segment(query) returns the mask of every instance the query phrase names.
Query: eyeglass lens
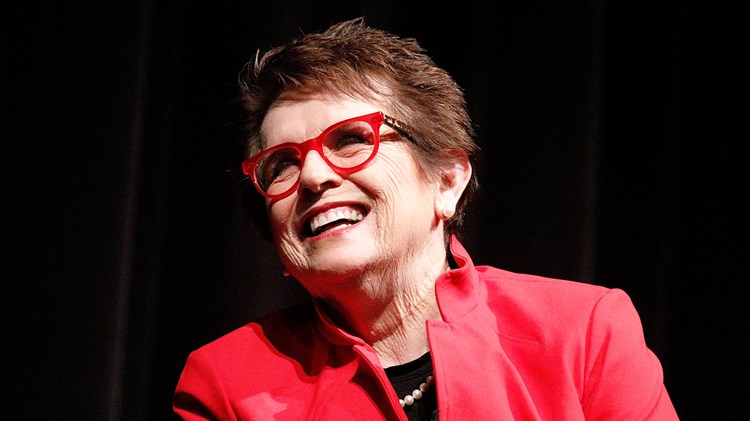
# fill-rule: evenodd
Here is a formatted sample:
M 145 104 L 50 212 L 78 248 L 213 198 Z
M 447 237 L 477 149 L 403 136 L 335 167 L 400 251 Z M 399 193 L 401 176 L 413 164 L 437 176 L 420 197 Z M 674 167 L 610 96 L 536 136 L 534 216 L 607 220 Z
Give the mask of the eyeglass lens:
M 297 145 L 290 145 L 279 149 L 271 150 L 259 158 L 255 171 L 259 186 L 262 190 L 271 195 L 280 195 L 292 188 L 298 181 L 304 159 L 302 155 L 313 149 L 322 152 L 323 157 L 334 170 L 345 170 L 353 168 L 366 162 L 374 154 L 376 139 L 376 134 L 370 123 L 362 121 L 352 121 L 328 130 L 322 139 L 316 138 Z

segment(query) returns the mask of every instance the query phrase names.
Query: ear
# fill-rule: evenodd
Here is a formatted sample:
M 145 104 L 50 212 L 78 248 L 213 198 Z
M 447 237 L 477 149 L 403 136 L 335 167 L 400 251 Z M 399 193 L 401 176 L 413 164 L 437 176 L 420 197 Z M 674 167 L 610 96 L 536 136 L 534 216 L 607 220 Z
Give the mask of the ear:
M 436 193 L 435 204 L 435 213 L 437 218 L 444 221 L 450 219 L 455 213 L 457 204 L 470 180 L 472 173 L 472 168 L 465 151 L 458 149 L 454 149 L 450 151 L 452 158 L 451 162 L 441 169 L 438 189 Z

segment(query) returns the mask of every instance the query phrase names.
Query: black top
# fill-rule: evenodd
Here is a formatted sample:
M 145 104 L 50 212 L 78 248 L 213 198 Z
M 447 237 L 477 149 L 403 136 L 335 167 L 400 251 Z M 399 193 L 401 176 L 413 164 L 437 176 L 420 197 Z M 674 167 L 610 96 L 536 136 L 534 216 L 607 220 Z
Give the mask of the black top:
M 417 359 L 401 365 L 386 368 L 385 370 L 387 375 L 399 397 L 402 399 L 407 395 L 411 394 L 413 390 L 418 389 L 420 384 L 424 382 L 428 375 L 432 375 L 433 369 L 430 353 L 428 352 Z M 409 420 L 418 421 L 432 421 L 437 420 L 437 396 L 434 382 L 428 391 L 424 392 L 422 399 L 416 400 L 412 406 L 405 405 L 404 410 Z

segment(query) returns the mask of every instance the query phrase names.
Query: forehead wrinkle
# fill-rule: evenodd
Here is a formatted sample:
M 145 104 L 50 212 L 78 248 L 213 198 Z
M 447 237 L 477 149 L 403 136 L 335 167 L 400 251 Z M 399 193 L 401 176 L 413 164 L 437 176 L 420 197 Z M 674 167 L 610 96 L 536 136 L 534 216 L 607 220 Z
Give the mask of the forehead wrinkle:
M 328 126 L 326 126 L 319 130 L 316 128 L 324 123 L 317 122 L 313 131 L 317 132 L 313 135 L 310 135 L 309 133 L 307 124 L 296 125 L 295 127 L 288 129 L 289 125 L 284 125 L 276 132 L 279 134 L 278 138 L 273 138 L 275 145 L 286 143 L 301 143 L 317 136 Z M 263 127 L 260 134 L 261 146 L 262 149 L 267 149 L 271 140 L 272 140 L 268 133 L 267 128 Z M 294 132 L 298 131 L 301 127 L 302 135 L 295 134 Z
M 267 147 L 270 141 L 274 140 L 275 144 L 290 143 L 301 143 L 319 136 L 326 129 L 341 120 L 332 118 L 328 112 L 320 112 L 312 118 L 304 116 L 293 118 L 287 123 L 283 123 L 277 128 L 278 138 L 271 139 L 268 132 L 265 120 L 261 127 L 261 141 L 263 149 Z M 286 100 L 282 101 L 277 101 L 276 106 L 286 103 L 298 102 L 297 101 Z
M 313 115 L 308 114 L 306 110 L 299 114 L 299 118 L 287 124 L 283 120 L 277 128 L 278 138 L 272 137 L 268 130 L 267 119 L 261 124 L 261 141 L 262 149 L 266 149 L 272 141 L 274 144 L 289 143 L 300 143 L 316 137 L 329 127 L 345 119 L 372 112 L 367 110 L 349 115 L 340 115 L 337 111 L 344 110 L 352 104 L 381 104 L 374 109 L 388 112 L 384 107 L 383 99 L 379 94 L 375 93 L 366 101 L 355 96 L 338 94 L 327 92 L 306 92 L 288 91 L 281 94 L 268 109 L 267 115 L 275 109 L 298 104 L 313 103 L 321 103 L 321 110 Z M 325 104 L 334 105 L 339 107 L 328 108 Z

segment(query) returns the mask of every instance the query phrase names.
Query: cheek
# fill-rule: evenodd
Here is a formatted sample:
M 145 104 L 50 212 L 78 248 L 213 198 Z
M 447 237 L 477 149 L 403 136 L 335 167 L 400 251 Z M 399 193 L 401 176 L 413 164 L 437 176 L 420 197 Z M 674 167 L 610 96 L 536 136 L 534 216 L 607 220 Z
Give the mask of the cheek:
M 290 222 L 292 211 L 292 206 L 285 206 L 284 199 L 267 208 L 267 212 L 274 242 L 279 256 L 284 263 L 295 267 L 302 267 L 305 260 L 303 251 L 299 242 L 294 233 Z
M 391 207 L 397 205 L 408 186 L 412 181 L 408 175 L 410 173 L 405 169 L 406 164 L 402 160 L 394 159 L 393 157 L 383 154 L 379 159 L 376 165 L 368 168 L 366 174 L 363 170 L 364 181 L 370 185 L 374 195 Z
M 290 207 L 285 205 L 284 200 L 283 200 L 272 205 L 267 206 L 267 212 L 268 218 L 274 237 L 278 238 L 281 235 L 288 229 L 288 223 L 290 219 L 291 211 Z
M 373 177 L 377 177 L 377 181 L 372 183 L 376 186 L 378 196 L 385 202 L 386 208 L 389 212 L 396 212 L 414 214 L 421 214 L 426 211 L 431 213 L 434 206 L 434 185 L 413 160 L 401 157 L 395 158 L 384 154 L 378 165 L 379 169 Z

